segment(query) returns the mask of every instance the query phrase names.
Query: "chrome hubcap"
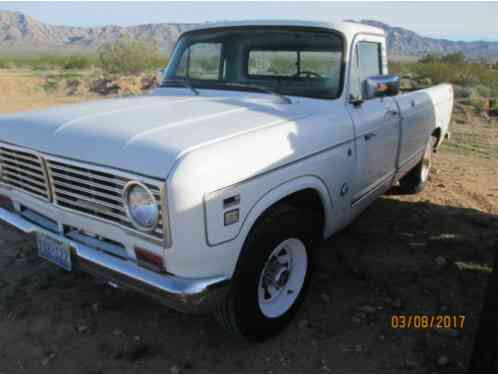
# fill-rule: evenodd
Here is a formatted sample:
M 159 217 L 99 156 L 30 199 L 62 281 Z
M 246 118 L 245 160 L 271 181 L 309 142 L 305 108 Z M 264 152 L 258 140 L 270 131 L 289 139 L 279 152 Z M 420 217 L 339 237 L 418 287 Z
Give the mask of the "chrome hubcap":
M 283 247 L 278 254 L 272 256 L 263 270 L 263 278 L 262 287 L 264 290 L 264 300 L 266 303 L 270 302 L 278 296 L 286 285 L 289 279 L 292 263 L 292 258 L 288 251 Z

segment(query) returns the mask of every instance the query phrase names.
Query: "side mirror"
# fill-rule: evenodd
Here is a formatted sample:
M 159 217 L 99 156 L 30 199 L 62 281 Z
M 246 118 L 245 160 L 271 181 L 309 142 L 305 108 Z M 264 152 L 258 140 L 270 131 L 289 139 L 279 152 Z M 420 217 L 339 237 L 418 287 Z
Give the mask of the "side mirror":
M 393 96 L 397 95 L 400 91 L 400 78 L 395 75 L 381 75 L 377 76 L 372 76 L 366 79 L 365 84 L 365 91 L 366 99 L 389 96 Z

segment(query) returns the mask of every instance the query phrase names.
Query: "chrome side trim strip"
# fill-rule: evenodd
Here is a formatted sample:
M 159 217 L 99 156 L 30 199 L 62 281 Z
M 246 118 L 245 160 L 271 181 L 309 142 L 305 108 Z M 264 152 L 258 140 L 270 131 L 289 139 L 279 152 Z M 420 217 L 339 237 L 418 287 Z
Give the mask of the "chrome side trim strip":
M 360 203 L 361 201 L 369 196 L 375 192 L 387 182 L 390 180 L 392 180 L 395 175 L 395 172 L 390 172 L 390 173 L 373 183 L 373 184 L 363 191 L 359 193 L 354 197 L 353 198 L 352 203 L 352 207 L 353 207 Z

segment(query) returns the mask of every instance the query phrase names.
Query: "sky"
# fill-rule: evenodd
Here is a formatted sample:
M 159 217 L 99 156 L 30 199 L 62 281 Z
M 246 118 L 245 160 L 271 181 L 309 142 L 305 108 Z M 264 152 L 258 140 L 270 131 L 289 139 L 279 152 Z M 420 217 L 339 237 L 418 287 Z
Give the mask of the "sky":
M 400 26 L 416 32 L 424 36 L 468 41 L 477 40 L 498 41 L 498 2 L 373 2 L 320 2 L 306 1 L 284 2 L 219 2 L 203 1 L 191 2 L 187 1 L 165 2 L 43 2 L 16 2 L 0 1 L 0 10 L 9 10 L 22 12 L 48 24 L 78 26 L 99 26 L 113 24 L 126 26 L 147 23 L 193 23 L 209 21 L 255 19 L 290 19 L 328 21 L 337 21 L 349 19 L 372 19 L 384 22 L 393 26 Z

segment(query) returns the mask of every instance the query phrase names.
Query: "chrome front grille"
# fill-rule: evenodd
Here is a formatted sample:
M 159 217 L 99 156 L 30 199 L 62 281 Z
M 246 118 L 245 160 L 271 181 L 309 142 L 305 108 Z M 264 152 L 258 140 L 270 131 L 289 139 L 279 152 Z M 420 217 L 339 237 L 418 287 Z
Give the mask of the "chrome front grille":
M 44 165 L 43 161 L 38 154 L 25 150 L 21 150 L 15 147 L 0 145 L 0 165 L 1 169 L 0 176 L 0 181 L 12 187 L 48 201 L 50 200 L 50 192 L 47 174 Z
M 54 203 L 61 207 L 84 214 L 136 230 L 127 215 L 123 197 L 123 188 L 130 181 L 137 180 L 132 176 L 127 174 L 74 162 L 68 162 L 63 160 L 48 158 L 47 163 L 52 186 Z M 161 216 L 163 211 L 161 195 L 161 188 L 158 182 L 141 178 L 140 182 L 144 183 L 154 195 L 160 208 Z M 158 225 L 150 235 L 158 239 L 164 239 L 163 219 L 160 217 Z

